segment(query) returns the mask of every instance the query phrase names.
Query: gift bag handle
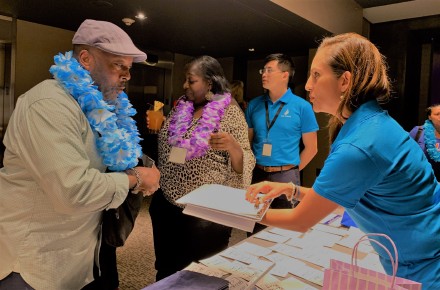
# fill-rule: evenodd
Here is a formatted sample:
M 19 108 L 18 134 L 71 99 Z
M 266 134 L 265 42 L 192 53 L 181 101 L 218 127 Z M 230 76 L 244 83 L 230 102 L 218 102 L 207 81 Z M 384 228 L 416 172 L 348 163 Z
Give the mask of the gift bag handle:
M 392 276 L 392 280 L 390 288 L 393 289 L 397 272 L 398 264 L 398 256 L 397 249 L 394 242 L 393 241 L 390 237 L 384 234 L 378 233 L 370 233 L 361 237 L 358 242 L 357 242 L 353 248 L 352 255 L 352 265 L 353 265 L 357 266 L 357 255 L 359 244 L 364 241 L 368 241 L 373 242 L 382 248 L 388 255 L 390 259 L 392 266 L 393 274 Z M 386 238 L 391 244 L 394 250 L 394 254 L 395 260 L 393 257 L 391 253 L 383 244 L 378 241 L 374 239 L 371 239 L 372 236 L 378 236 Z

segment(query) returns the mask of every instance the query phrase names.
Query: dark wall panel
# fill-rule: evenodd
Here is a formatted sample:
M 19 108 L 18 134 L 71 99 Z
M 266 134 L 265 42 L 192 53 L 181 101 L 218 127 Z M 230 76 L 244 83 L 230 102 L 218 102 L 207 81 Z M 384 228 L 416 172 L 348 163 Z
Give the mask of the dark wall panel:
M 427 68 L 428 72 L 422 71 L 421 58 L 422 60 L 422 46 L 427 44 L 433 47 L 435 43 L 439 41 L 440 35 L 440 15 L 434 16 L 390 22 L 371 25 L 370 40 L 378 46 L 382 54 L 386 57 L 389 68 L 389 75 L 393 83 L 393 94 L 394 98 L 386 107 L 391 115 L 407 130 L 418 124 L 420 118 L 418 109 L 420 100 L 420 78 L 431 74 L 431 69 Z M 421 104 L 420 105 L 426 106 L 429 104 Z M 433 85 L 431 80 L 430 87 Z

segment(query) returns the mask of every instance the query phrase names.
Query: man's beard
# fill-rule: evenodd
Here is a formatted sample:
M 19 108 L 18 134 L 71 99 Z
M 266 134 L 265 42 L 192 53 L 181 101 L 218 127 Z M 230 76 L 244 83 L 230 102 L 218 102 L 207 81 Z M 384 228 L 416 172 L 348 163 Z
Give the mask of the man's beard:
M 109 100 L 115 100 L 118 96 L 123 90 L 121 88 L 126 86 L 122 85 L 120 86 L 114 86 L 108 87 L 102 90 L 103 98 Z

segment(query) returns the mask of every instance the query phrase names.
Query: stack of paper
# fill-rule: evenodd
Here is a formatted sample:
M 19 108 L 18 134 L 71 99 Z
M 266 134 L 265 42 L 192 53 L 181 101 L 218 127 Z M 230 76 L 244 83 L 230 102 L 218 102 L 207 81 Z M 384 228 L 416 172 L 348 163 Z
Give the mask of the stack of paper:
M 205 219 L 214 222 L 246 231 L 251 232 L 256 222 L 260 221 L 269 207 L 271 200 L 261 204 L 257 207 L 245 200 L 245 190 L 239 189 L 217 184 L 208 184 L 200 187 L 177 200 L 176 202 L 185 205 L 183 213 Z

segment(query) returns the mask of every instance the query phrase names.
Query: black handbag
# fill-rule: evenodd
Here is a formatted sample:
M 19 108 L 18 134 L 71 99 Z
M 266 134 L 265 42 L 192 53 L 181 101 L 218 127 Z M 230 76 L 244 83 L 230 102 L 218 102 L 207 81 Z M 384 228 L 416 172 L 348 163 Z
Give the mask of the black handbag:
M 106 210 L 103 212 L 102 231 L 102 240 L 107 244 L 114 247 L 119 247 L 123 246 L 134 227 L 135 221 L 139 213 L 143 200 L 143 194 L 141 193 L 134 194 L 130 191 L 122 204 L 118 208 Z M 138 165 L 141 166 L 151 167 L 154 165 L 154 161 L 146 155 L 143 155 Z
M 142 205 L 143 197 L 143 193 L 134 194 L 129 192 L 126 199 L 124 201 L 119 207 L 115 209 L 111 209 L 104 211 L 103 215 L 102 232 L 102 238 L 105 243 L 111 246 L 116 247 L 120 247 L 124 245 L 126 240 L 132 231 L 134 227 L 135 221 L 139 213 L 140 209 Z

